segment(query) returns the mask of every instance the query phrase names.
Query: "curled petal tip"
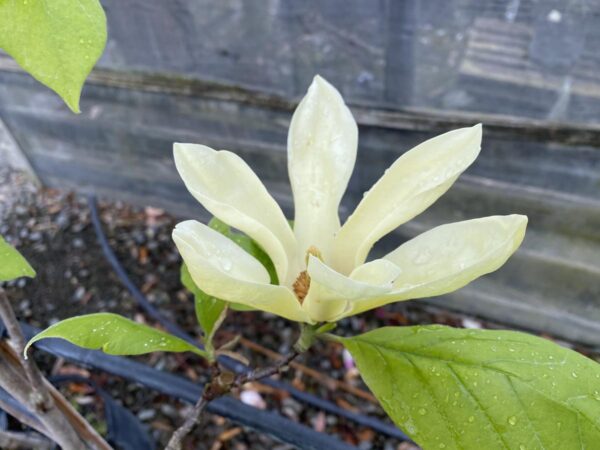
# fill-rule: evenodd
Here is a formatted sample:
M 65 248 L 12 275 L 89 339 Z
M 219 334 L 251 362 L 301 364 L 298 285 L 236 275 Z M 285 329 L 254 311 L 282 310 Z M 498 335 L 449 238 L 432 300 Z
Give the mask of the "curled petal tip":
M 504 217 L 507 219 L 512 220 L 515 225 L 519 227 L 526 227 L 528 223 L 528 216 L 519 214 L 512 214 Z
M 178 142 L 174 142 L 173 145 L 173 150 L 174 154 L 176 154 L 182 152 L 186 144 Z
M 511 215 L 511 216 L 519 228 L 523 230 L 523 232 L 524 232 L 528 224 L 528 216 L 524 215 L 515 214 Z
M 193 220 L 185 220 L 187 221 L 183 221 L 176 224 L 173 230 L 173 234 L 177 232 L 178 233 L 184 232 L 190 230 L 190 228 L 194 226 L 192 225 L 196 222 Z
M 482 137 L 483 127 L 481 123 L 479 123 L 471 127 L 465 128 L 463 129 L 470 134 L 472 134 L 480 143 L 482 139 Z
M 312 83 L 317 84 L 329 84 L 321 75 L 317 74 L 313 77 L 313 79 Z
M 337 89 L 330 83 L 326 79 L 319 75 L 315 75 L 311 84 L 309 88 L 309 92 L 315 90 L 318 92 L 332 92 L 338 95 L 341 100 L 341 95 Z
M 483 128 L 482 130 L 482 124 L 478 122 L 478 124 L 468 127 L 457 129 L 451 132 L 446 135 L 452 135 L 452 133 L 455 133 L 455 136 L 459 136 L 467 142 L 475 141 L 479 143 L 479 149 L 481 146 Z

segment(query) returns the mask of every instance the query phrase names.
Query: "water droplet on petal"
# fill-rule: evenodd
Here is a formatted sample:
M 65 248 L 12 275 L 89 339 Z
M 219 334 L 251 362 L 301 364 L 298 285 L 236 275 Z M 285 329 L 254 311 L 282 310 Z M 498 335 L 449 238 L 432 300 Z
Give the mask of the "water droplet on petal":
M 413 263 L 417 265 L 422 265 L 427 263 L 431 260 L 432 254 L 430 250 L 426 248 L 424 248 L 419 252 L 414 255 L 413 259 Z
M 231 260 L 227 258 L 219 258 L 219 262 L 221 267 L 224 271 L 229 272 L 232 268 L 233 265 Z

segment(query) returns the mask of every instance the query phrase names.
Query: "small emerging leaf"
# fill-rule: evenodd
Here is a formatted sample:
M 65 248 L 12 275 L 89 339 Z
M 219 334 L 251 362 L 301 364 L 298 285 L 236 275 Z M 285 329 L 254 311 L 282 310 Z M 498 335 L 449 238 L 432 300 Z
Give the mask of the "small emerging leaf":
M 154 328 L 134 322 L 119 315 L 110 313 L 98 313 L 70 318 L 55 324 L 33 337 L 28 343 L 25 349 L 25 354 L 30 346 L 41 339 L 50 338 L 60 338 L 87 349 L 100 349 L 109 355 L 139 355 L 157 351 L 174 352 L 181 352 L 190 351 L 206 358 L 207 354 L 193 345 L 179 338 Z
M 181 268 L 181 283 L 195 296 L 195 310 L 198 322 L 204 333 L 204 342 L 207 348 L 212 351 L 212 339 L 214 334 L 221 324 L 225 317 L 228 303 L 224 301 L 211 296 L 199 289 L 192 279 L 188 269 L 184 262 Z
M 425 449 L 560 449 L 598 448 L 600 444 L 600 365 L 576 352 L 561 347 L 547 340 L 519 332 L 457 329 L 442 326 L 383 327 L 356 337 L 339 339 L 351 353 L 363 378 L 394 422 Z
M 271 279 L 271 284 L 278 284 L 277 274 L 273 263 L 270 258 L 262 248 L 251 238 L 244 234 L 232 231 L 229 226 L 214 216 L 209 222 L 208 226 L 226 236 L 237 244 L 248 253 L 257 259 L 267 270 Z
M 35 271 L 20 253 L 15 248 L 10 245 L 0 236 L 0 282 L 8 281 L 22 277 L 28 277 L 32 278 L 35 277 Z
M 19 65 L 36 79 L 59 94 L 72 111 L 79 112 L 79 98 L 84 81 L 101 55 L 106 42 L 106 20 L 104 12 L 98 0 L 38 0 L 24 1 L 6 0 L 0 2 L 0 47 L 15 59 Z

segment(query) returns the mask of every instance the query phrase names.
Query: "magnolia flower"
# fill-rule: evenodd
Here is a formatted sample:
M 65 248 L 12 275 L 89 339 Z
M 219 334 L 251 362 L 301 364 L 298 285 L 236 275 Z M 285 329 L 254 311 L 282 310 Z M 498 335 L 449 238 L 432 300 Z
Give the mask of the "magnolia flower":
M 217 151 L 202 145 L 175 143 L 174 150 L 176 167 L 192 195 L 215 217 L 253 238 L 271 258 L 280 284 L 271 284 L 268 272 L 260 262 L 228 238 L 198 221 L 185 221 L 176 226 L 173 237 L 195 283 L 208 294 L 227 301 L 239 303 L 299 322 L 331 322 L 394 302 L 440 295 L 459 289 L 475 279 L 499 268 L 519 246 L 524 236 L 527 218 L 520 215 L 494 216 L 443 225 L 421 234 L 381 258 L 365 262 L 372 247 L 380 238 L 421 213 L 447 191 L 457 178 L 476 158 L 480 150 L 482 132 L 481 125 L 455 130 L 426 141 L 399 157 L 367 193 L 347 221 L 341 226 L 338 214 L 339 205 L 355 164 L 358 136 L 357 124 L 338 91 L 317 75 L 292 116 L 287 143 L 288 167 L 295 207 L 293 229 L 280 208 L 251 168 L 237 155 L 226 150 Z

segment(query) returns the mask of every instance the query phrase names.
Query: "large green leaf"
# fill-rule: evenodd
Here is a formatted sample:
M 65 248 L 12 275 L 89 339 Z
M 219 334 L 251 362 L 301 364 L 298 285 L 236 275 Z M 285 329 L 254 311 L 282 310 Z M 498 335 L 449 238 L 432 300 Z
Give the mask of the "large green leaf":
M 20 253 L 10 245 L 0 236 L 0 282 L 10 281 L 11 280 L 22 277 L 35 277 L 35 271 Z
M 224 301 L 209 295 L 199 289 L 192 279 L 188 269 L 184 262 L 181 268 L 181 282 L 195 296 L 195 310 L 198 322 L 204 332 L 204 342 L 208 350 L 212 352 L 212 339 L 216 330 L 218 329 L 225 317 L 228 303 Z
M 395 423 L 425 449 L 520 449 L 554 449 L 559 450 L 600 448 L 600 365 L 576 352 L 561 347 L 547 340 L 518 332 L 456 329 L 442 326 L 418 326 L 381 328 L 356 337 L 340 339 L 354 357 L 361 375 Z
M 157 351 L 174 352 L 181 352 L 190 351 L 205 357 L 208 355 L 193 345 L 179 338 L 159 330 L 130 320 L 116 314 L 108 313 L 98 313 L 88 315 L 73 317 L 57 323 L 38 334 L 29 341 L 25 351 L 34 343 L 44 338 L 60 338 L 87 349 L 100 349 L 106 353 L 114 355 L 139 355 Z
M 106 41 L 106 19 L 102 8 L 98 0 L 0 0 L 0 47 L 15 59 L 21 67 L 42 83 L 55 91 L 74 112 L 79 112 L 79 98 L 83 83 L 103 51 Z

